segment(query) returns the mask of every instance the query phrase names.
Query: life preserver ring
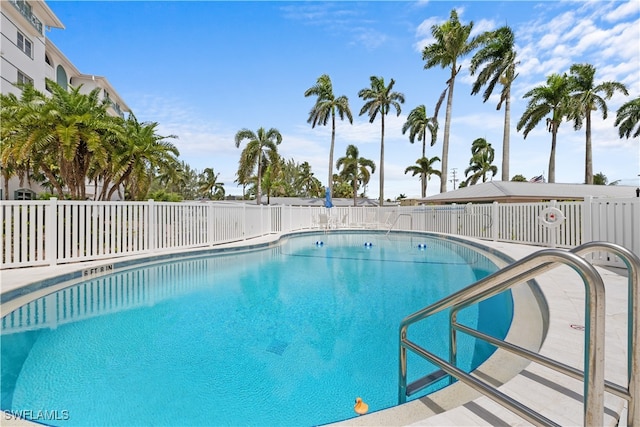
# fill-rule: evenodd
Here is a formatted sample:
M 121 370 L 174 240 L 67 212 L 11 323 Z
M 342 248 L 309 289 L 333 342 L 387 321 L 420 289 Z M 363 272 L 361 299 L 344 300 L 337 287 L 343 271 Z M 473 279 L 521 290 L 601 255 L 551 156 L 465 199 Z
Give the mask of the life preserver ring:
M 547 227 L 552 228 L 557 227 L 564 221 L 565 217 L 561 210 L 555 207 L 548 207 L 542 210 L 539 218 L 541 223 Z

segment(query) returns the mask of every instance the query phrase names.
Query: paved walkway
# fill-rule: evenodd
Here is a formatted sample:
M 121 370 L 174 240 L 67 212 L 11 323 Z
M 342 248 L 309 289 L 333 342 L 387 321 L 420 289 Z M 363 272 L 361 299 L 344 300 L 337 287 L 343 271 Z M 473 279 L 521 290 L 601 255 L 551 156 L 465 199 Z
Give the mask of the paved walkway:
M 549 310 L 538 310 L 538 304 L 532 304 L 536 297 L 528 286 L 522 285 L 514 289 L 515 313 L 513 326 L 508 338 L 526 347 L 540 348 L 540 353 L 579 369 L 583 370 L 584 324 L 584 285 L 576 272 L 568 267 L 560 267 L 537 278 L 543 301 Z M 533 363 L 529 363 L 498 349 L 493 357 L 478 369 L 477 375 L 500 386 L 500 390 L 561 425 L 570 426 L 583 424 L 583 383 Z M 428 396 L 397 407 L 344 421 L 340 425 L 361 426 L 421 425 L 426 426 L 504 425 L 513 426 L 530 425 L 526 421 L 460 383 Z M 606 345 L 605 378 L 621 385 L 626 384 L 627 283 L 626 272 L 597 268 L 606 285 Z M 0 271 L 0 288 L 3 294 L 20 288 L 28 284 L 84 269 L 97 267 L 122 260 L 114 259 L 105 261 Z M 605 407 L 604 422 L 605 426 L 626 425 L 626 401 L 605 392 Z M 474 242 L 505 253 L 517 260 L 544 248 L 512 244 L 481 241 Z M 2 425 L 32 425 L 20 420 L 9 420 L 3 415 Z M 8 312 L 26 296 L 2 306 L 2 313 Z M 252 245 L 267 244 L 277 237 L 250 241 Z M 247 241 L 233 245 L 247 245 Z

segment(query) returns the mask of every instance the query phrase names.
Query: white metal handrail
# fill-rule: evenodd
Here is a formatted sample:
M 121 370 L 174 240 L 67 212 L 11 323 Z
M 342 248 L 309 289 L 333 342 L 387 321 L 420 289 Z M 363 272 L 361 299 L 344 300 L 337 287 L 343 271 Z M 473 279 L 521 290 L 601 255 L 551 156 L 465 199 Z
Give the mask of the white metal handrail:
M 403 213 L 402 214 L 398 214 L 392 224 L 390 225 L 386 234 L 388 235 L 389 233 L 397 223 L 400 217 L 404 216 L 409 217 L 410 221 L 410 229 L 413 230 L 413 216 L 409 214 Z
M 468 385 L 532 423 L 546 425 L 556 425 L 554 422 L 502 393 L 492 386 L 462 371 L 455 366 L 455 353 L 451 354 L 448 362 L 410 341 L 407 336 L 409 326 L 434 314 L 450 308 L 461 307 L 471 300 L 479 301 L 499 293 L 517 284 L 531 279 L 545 271 L 563 264 L 571 267 L 580 275 L 586 287 L 585 322 L 584 421 L 585 425 L 602 425 L 604 413 L 604 324 L 605 320 L 604 285 L 601 277 L 590 263 L 578 255 L 605 247 L 612 249 L 624 258 L 629 268 L 630 288 L 637 288 L 638 273 L 640 262 L 634 254 L 621 247 L 607 243 L 593 242 L 577 248 L 570 252 L 553 249 L 539 251 L 405 318 L 400 324 L 399 393 L 399 403 L 404 403 L 409 391 L 414 392 L 430 384 L 420 379 L 421 387 L 407 387 L 407 349 L 432 362 L 449 375 Z M 629 396 L 629 419 L 633 421 L 637 407 L 634 397 L 637 393 L 637 350 L 630 351 L 629 364 L 629 386 L 626 392 Z M 637 291 L 630 289 L 630 345 L 636 346 L 631 334 L 637 333 Z M 556 361 L 547 360 L 543 362 L 556 366 L 562 372 L 567 373 L 564 365 Z M 487 341 L 504 343 L 503 347 L 513 351 L 515 346 L 493 338 Z M 473 335 L 484 340 L 485 335 L 474 331 Z M 532 354 L 515 350 L 521 356 L 528 357 Z M 454 343 L 451 349 L 455 349 L 455 335 L 452 333 Z M 457 329 L 468 333 L 464 327 Z M 622 391 L 616 388 L 616 395 Z M 452 310 L 452 316 L 458 311 Z
M 604 380 L 604 390 L 628 401 L 627 426 L 633 426 L 636 420 L 640 420 L 640 408 L 637 404 L 637 398 L 640 387 L 640 377 L 637 372 L 640 361 L 640 347 L 636 343 L 640 330 L 639 326 L 640 312 L 640 259 L 636 254 L 621 246 L 606 242 L 589 242 L 570 251 L 580 256 L 597 251 L 603 251 L 614 254 L 620 257 L 627 268 L 628 274 L 628 317 L 627 358 L 627 384 L 623 386 Z M 576 379 L 584 380 L 584 372 L 580 370 L 553 360 L 536 353 L 492 337 L 458 323 L 456 319 L 459 311 L 486 298 L 482 293 L 452 307 L 450 318 L 450 362 L 455 365 L 457 359 L 456 336 L 456 331 L 460 331 L 486 341 L 496 346 L 524 357 Z M 532 271 L 539 274 L 555 266 L 548 263 L 535 267 Z

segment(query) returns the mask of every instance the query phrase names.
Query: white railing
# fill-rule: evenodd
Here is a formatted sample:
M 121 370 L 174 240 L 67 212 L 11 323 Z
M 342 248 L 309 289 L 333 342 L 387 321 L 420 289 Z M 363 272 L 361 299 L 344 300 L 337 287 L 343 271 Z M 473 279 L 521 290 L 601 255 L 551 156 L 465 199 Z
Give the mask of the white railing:
M 368 228 L 423 231 L 453 234 L 489 240 L 564 248 L 572 248 L 590 241 L 604 241 L 622 245 L 636 254 L 640 253 L 640 199 L 589 199 L 581 202 L 509 203 L 396 207 L 335 207 L 328 210 L 320 207 L 266 206 L 224 203 L 112 202 L 51 200 L 45 201 L 2 201 L 0 208 L 1 231 L 0 246 L 0 267 L 5 268 L 50 265 L 211 246 L 278 233 L 318 228 Z M 564 218 L 558 227 L 549 227 L 541 221 L 542 212 L 549 207 L 559 208 Z M 602 265 L 622 265 L 618 258 L 605 253 L 594 253 L 593 261 Z M 319 223 L 319 214 L 328 214 L 330 221 L 324 226 Z

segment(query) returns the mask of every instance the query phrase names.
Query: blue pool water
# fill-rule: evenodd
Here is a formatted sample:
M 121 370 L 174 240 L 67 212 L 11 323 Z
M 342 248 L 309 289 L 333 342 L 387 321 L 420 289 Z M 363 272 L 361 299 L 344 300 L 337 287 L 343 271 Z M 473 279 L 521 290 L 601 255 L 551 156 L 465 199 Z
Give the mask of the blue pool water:
M 365 233 L 333 233 L 292 236 L 273 248 L 185 259 L 122 270 L 78 284 L 27 304 L 2 319 L 2 408 L 48 424 L 69 426 L 78 425 L 317 425 L 354 417 L 353 402 L 358 395 L 368 404 L 370 412 L 396 405 L 398 381 L 398 326 L 403 317 L 497 270 L 485 256 L 449 241 L 416 235 Z M 512 306 L 509 292 L 460 313 L 458 320 L 502 339 L 511 323 Z M 409 328 L 409 337 L 444 357 L 448 355 L 447 312 Z M 460 334 L 459 365 L 468 372 L 487 358 L 494 349 Z M 435 369 L 410 354 L 409 380 L 416 379 Z

